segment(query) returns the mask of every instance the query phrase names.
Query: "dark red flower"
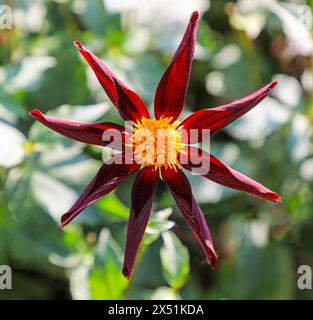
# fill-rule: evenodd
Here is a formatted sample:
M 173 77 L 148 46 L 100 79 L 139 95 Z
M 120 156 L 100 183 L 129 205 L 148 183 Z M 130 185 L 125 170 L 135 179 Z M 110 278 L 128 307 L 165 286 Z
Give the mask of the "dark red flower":
M 133 122 L 134 126 L 132 131 L 114 123 L 106 122 L 91 124 L 71 121 L 44 115 L 38 110 L 31 111 L 30 115 L 51 129 L 65 136 L 78 141 L 103 147 L 111 142 L 113 133 L 120 143 L 122 152 L 115 156 L 115 161 L 104 163 L 98 172 L 69 211 L 61 217 L 61 227 L 65 226 L 90 204 L 114 190 L 129 176 L 140 170 L 131 191 L 131 207 L 126 239 L 123 273 L 127 278 L 131 277 L 137 251 L 144 234 L 150 214 L 154 195 L 159 179 L 159 172 L 191 229 L 201 245 L 209 263 L 214 269 L 217 264 L 217 258 L 210 233 L 203 214 L 193 195 L 190 184 L 182 170 L 181 166 L 219 184 L 274 202 L 281 202 L 279 195 L 253 180 L 229 167 L 210 154 L 190 145 L 202 140 L 201 131 L 193 135 L 194 129 L 209 129 L 211 136 L 253 108 L 268 95 L 278 82 L 274 81 L 246 97 L 226 105 L 196 112 L 180 123 L 177 119 L 183 108 L 189 80 L 195 47 L 198 19 L 198 12 L 194 12 L 191 17 L 184 36 L 170 64 L 160 82 L 156 91 L 154 106 L 155 120 L 151 119 L 148 110 L 141 98 L 118 79 L 99 58 L 82 46 L 80 42 L 74 42 L 77 48 L 92 68 L 101 85 L 124 120 Z M 160 149 L 158 142 L 163 141 Z

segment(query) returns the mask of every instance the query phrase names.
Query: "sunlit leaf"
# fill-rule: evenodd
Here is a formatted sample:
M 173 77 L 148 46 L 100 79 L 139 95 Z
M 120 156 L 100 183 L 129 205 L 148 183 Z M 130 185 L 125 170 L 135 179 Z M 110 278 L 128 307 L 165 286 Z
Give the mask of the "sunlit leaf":
M 95 266 L 91 269 L 89 277 L 90 293 L 92 299 L 121 299 L 128 285 L 128 280 L 123 275 L 121 271 L 122 269 L 122 261 L 123 253 L 121 249 L 112 237 L 108 229 L 103 229 L 100 234 L 97 245 L 95 259 Z
M 171 229 L 175 224 L 173 221 L 168 220 L 169 216 L 172 214 L 173 210 L 172 208 L 167 208 L 156 212 L 152 214 L 148 222 L 144 239 L 144 244 L 147 245 L 151 244 L 154 241 L 159 238 L 159 237 L 163 232 Z
M 4 89 L 0 87 L 0 120 L 4 121 L 13 125 L 15 125 L 20 117 L 25 119 L 27 114 L 26 110 L 23 108 L 22 104 L 15 96 L 4 91 Z
M 26 139 L 24 135 L 20 131 L 9 125 L 5 123 L 0 121 L 0 166 L 7 168 L 12 167 L 22 162 L 24 158 L 25 154 L 24 146 Z
M 163 245 L 161 248 L 160 253 L 163 275 L 165 279 L 168 283 L 173 289 L 179 289 L 184 285 L 187 278 L 189 274 L 189 255 L 188 251 L 182 244 L 175 234 L 170 231 L 162 232 Z
M 153 300 L 180 300 L 181 298 L 177 292 L 171 288 L 167 287 L 159 287 L 151 294 L 150 299 Z
M 49 214 L 59 223 L 61 217 L 71 206 L 75 201 L 78 196 L 76 192 L 61 182 L 45 174 L 39 172 L 35 172 L 32 176 L 32 185 L 31 185 L 33 193 L 36 199 Z
M 289 135 L 289 139 L 288 143 L 290 155 L 293 160 L 298 161 L 303 159 L 309 155 L 310 145 L 310 137 L 313 131 L 312 127 L 306 117 L 300 114 L 293 117 L 291 128 Z
M 260 220 L 258 223 L 247 222 L 241 219 L 232 219 L 230 222 L 230 234 L 223 235 L 225 240 L 229 237 L 233 247 L 229 247 L 228 254 L 232 256 L 222 261 L 219 268 L 219 277 L 220 281 L 217 290 L 219 296 L 232 299 L 290 299 L 295 285 L 293 267 L 290 252 L 281 245 L 274 243 L 267 243 L 266 235 L 263 234 L 267 232 Z
M 8 89 L 13 90 L 18 90 L 22 89 L 27 90 L 33 90 L 37 87 L 38 83 L 41 79 L 43 72 L 55 66 L 57 61 L 52 57 L 48 56 L 28 56 L 23 58 L 17 73 L 7 82 Z
M 129 209 L 119 200 L 115 194 L 110 194 L 108 195 L 97 202 L 97 206 L 100 208 L 104 215 L 108 215 L 113 218 L 127 220 L 129 216 Z

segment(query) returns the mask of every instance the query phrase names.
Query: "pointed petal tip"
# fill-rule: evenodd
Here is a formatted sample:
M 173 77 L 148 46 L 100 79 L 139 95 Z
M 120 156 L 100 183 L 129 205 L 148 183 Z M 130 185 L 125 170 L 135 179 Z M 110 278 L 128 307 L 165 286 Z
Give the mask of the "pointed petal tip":
M 64 228 L 70 221 L 68 219 L 68 212 L 63 214 L 62 215 L 60 220 L 60 224 L 58 226 L 60 230 Z
M 218 259 L 217 255 L 215 255 L 212 257 L 212 261 L 208 260 L 207 259 L 208 263 L 212 269 L 213 270 L 215 270 L 218 264 Z
M 208 263 L 214 271 L 217 266 L 218 262 L 218 257 L 214 249 L 212 242 L 210 240 L 206 240 L 205 243 L 205 244 L 209 250 L 210 254 L 207 259 Z
M 70 221 L 69 216 L 70 216 L 68 212 L 66 213 L 64 213 L 61 217 L 61 222 L 59 226 L 60 229 L 63 229 L 66 225 L 70 223 L 71 219 Z
M 42 115 L 41 111 L 37 109 L 34 109 L 30 111 L 29 114 L 31 116 L 36 119 L 42 117 Z
M 275 192 L 274 198 L 274 202 L 277 203 L 282 203 L 282 200 L 280 196 L 276 193 Z
M 198 11 L 194 11 L 191 16 L 191 21 L 192 23 L 196 23 L 198 21 L 199 17 L 199 12 Z
M 275 80 L 271 82 L 269 88 L 270 86 L 270 90 L 274 89 L 277 85 L 278 84 L 278 80 Z
M 107 94 L 109 98 L 113 103 L 120 113 L 123 119 L 127 121 L 130 120 L 134 122 L 139 119 L 143 116 L 146 118 L 151 118 L 145 104 L 139 96 L 120 81 L 102 61 L 90 51 L 83 46 L 80 41 L 74 41 L 73 43 L 80 53 L 84 58 L 92 69 L 97 78 L 104 90 Z
M 131 272 L 127 266 L 124 266 L 122 271 L 123 275 L 128 279 L 126 280 L 130 280 L 131 276 Z
M 66 224 L 62 223 L 58 225 L 58 227 L 61 231 L 65 226 L 65 225 Z
M 68 223 L 66 220 L 64 221 L 63 222 L 61 217 L 61 223 L 59 225 L 59 229 L 63 229 Z
M 263 198 L 263 199 L 276 203 L 281 203 L 282 201 L 282 200 L 279 194 L 278 194 L 274 192 L 266 194 L 266 196 L 261 198 Z
M 170 64 L 163 75 L 159 83 L 155 94 L 154 107 L 155 118 L 159 120 L 161 116 L 166 117 L 172 117 L 172 123 L 176 120 L 180 114 L 183 108 L 187 92 L 193 59 L 194 59 L 199 13 L 198 11 L 194 11 L 191 15 L 184 35 L 176 51 Z
M 270 94 L 273 89 L 277 86 L 278 82 L 278 80 L 275 80 L 271 82 L 265 86 L 261 89 L 260 90 L 264 89 L 267 91 L 263 93 L 266 95 Z
M 83 47 L 80 41 L 75 41 L 73 42 L 75 46 L 78 50 L 82 50 L 83 48 Z

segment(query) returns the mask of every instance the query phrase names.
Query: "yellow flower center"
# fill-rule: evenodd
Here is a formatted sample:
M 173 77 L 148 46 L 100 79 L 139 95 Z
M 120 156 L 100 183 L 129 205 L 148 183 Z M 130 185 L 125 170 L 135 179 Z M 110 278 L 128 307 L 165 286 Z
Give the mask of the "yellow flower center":
M 140 122 L 138 119 L 137 122 L 134 126 L 133 134 L 130 139 L 133 147 L 135 160 L 142 165 L 150 166 L 154 166 L 155 170 L 163 166 L 172 168 L 176 171 L 179 164 L 177 157 L 180 152 L 183 152 L 184 144 L 180 141 L 182 140 L 181 127 L 178 127 L 179 121 L 171 123 L 172 117 L 161 118 L 157 120 L 148 119 L 143 117 Z

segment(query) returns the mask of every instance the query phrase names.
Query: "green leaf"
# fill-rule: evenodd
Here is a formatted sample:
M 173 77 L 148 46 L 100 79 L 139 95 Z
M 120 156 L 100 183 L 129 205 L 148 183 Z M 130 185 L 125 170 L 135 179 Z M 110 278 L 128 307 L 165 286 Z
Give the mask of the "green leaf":
M 112 218 L 117 219 L 127 220 L 129 216 L 129 209 L 119 200 L 115 194 L 110 194 L 108 195 L 97 202 L 97 206 L 100 208 L 104 215 L 110 215 Z
M 100 103 L 87 105 L 76 105 L 74 106 L 66 104 L 60 106 L 48 112 L 50 116 L 51 115 L 57 117 L 69 119 L 73 121 L 88 122 L 95 122 L 102 116 L 112 108 L 111 104 L 107 102 Z
M 152 215 L 148 223 L 144 239 L 144 244 L 147 245 L 151 244 L 154 241 L 159 238 L 159 237 L 162 233 L 163 232 L 171 229 L 175 224 L 173 221 L 168 220 L 168 217 L 172 214 L 173 210 L 172 208 L 167 208 L 162 210 L 158 211 Z
M 36 55 L 32 56 L 24 56 L 20 63 L 18 65 L 18 71 L 14 70 L 16 72 L 13 77 L 8 77 L 6 85 L 9 90 L 15 91 L 22 90 L 31 91 L 37 88 L 41 82 L 43 77 L 44 72 L 49 69 L 54 67 L 56 64 L 56 59 L 50 56 L 41 56 Z M 17 65 L 14 65 L 12 68 L 16 69 Z
M 171 288 L 167 287 L 159 287 L 151 294 L 150 299 L 153 300 L 181 300 L 181 298 L 177 292 Z
M 291 258 L 287 249 L 279 245 L 271 244 L 266 247 L 259 249 L 251 247 L 251 251 L 247 252 L 244 258 L 237 257 L 234 266 L 224 263 L 220 265 L 220 283 L 221 289 L 219 297 L 224 297 L 232 299 L 291 299 L 293 290 L 295 285 L 294 274 Z
M 46 174 L 39 172 L 33 172 L 31 179 L 31 188 L 34 196 L 36 200 L 48 214 L 49 214 L 58 222 L 60 221 L 62 214 L 66 212 L 70 208 L 77 198 L 78 196 L 74 190 L 63 183 Z
M 232 254 L 230 259 L 224 258 L 219 267 L 219 287 L 215 289 L 212 297 L 217 298 L 240 299 L 291 299 L 296 282 L 294 278 L 295 274 L 292 261 L 291 256 L 287 248 L 277 243 L 268 242 L 266 227 L 262 226 L 262 220 L 257 220 L 253 221 L 241 219 L 231 219 L 230 224 L 231 231 L 230 238 L 234 246 L 228 254 Z M 227 239 L 227 235 L 223 237 Z
M 104 2 L 100 0 L 95 0 L 93 1 L 89 1 L 85 3 L 85 7 L 80 16 L 79 16 L 82 21 L 86 27 L 90 30 L 95 31 L 93 32 L 103 33 L 104 30 L 108 29 L 108 26 L 112 25 L 113 20 L 114 22 L 114 17 L 107 15 L 104 6 Z
M 95 264 L 91 270 L 89 276 L 90 295 L 92 299 L 121 299 L 128 285 L 128 280 L 122 275 L 122 261 L 123 253 L 121 249 L 112 237 L 108 229 L 103 229 L 100 234 L 96 249 Z
M 26 139 L 24 135 L 17 129 L 5 123 L 0 121 L 0 167 L 2 166 L 6 168 L 9 168 L 19 164 L 23 161 L 25 154 L 24 146 Z
M 4 88 L 0 88 L 0 120 L 3 120 L 11 124 L 16 124 L 18 120 L 19 117 L 25 119 L 27 114 L 25 109 L 23 108 L 21 103 L 13 94 L 9 94 L 2 89 Z
M 163 245 L 160 250 L 160 253 L 162 268 L 163 275 L 168 284 L 175 290 L 180 289 L 185 283 L 189 274 L 189 255 L 188 250 L 184 247 L 180 241 L 173 232 L 167 231 L 162 233 Z

